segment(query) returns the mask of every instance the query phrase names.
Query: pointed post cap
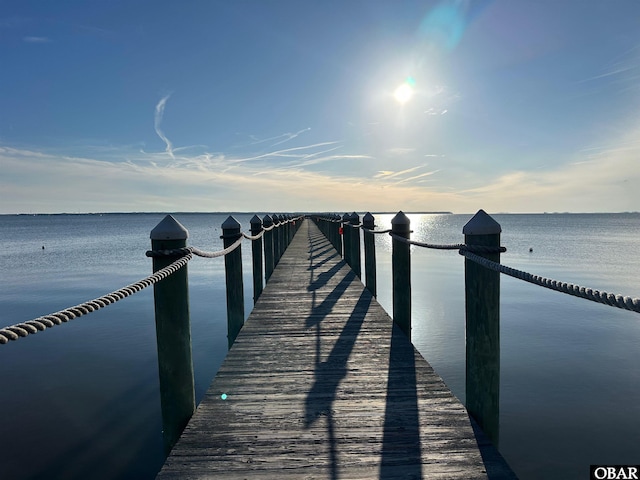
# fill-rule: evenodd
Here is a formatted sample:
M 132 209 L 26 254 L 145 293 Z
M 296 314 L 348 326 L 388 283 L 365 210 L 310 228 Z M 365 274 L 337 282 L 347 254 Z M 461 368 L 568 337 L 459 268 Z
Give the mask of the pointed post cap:
M 350 218 L 350 214 L 348 213 L 344 213 L 346 214 L 342 215 L 341 220 L 344 222 L 349 222 Z
M 358 224 L 360 219 L 359 215 L 355 212 L 352 212 L 350 217 L 352 225 L 356 225 Z
M 188 230 L 171 215 L 166 215 L 164 219 L 158 223 L 158 225 L 150 232 L 150 240 L 186 240 L 188 237 Z
M 395 225 L 409 225 L 410 223 L 410 219 L 401 211 L 399 211 L 394 217 L 391 221 L 392 226 Z
M 409 238 L 411 232 L 410 227 L 410 219 L 400 210 L 394 217 L 391 221 L 392 231 L 395 234 Z
M 467 223 L 463 228 L 463 235 L 488 235 L 501 233 L 501 225 L 496 221 L 481 208 Z
M 255 235 L 256 234 L 260 233 L 262 230 L 262 220 L 256 215 L 255 215 L 251 218 L 250 223 L 250 225 L 251 233 Z
M 269 214 L 265 214 L 265 215 L 263 218 L 263 225 L 266 227 L 272 226 L 274 222 L 273 223 L 273 219 Z
M 369 229 L 373 229 L 375 227 L 374 222 L 375 220 L 373 215 L 369 212 L 367 212 L 362 218 L 362 222 L 364 227 Z
M 223 223 L 221 227 L 224 230 L 237 229 L 239 230 L 241 226 L 239 222 L 232 216 L 230 215 Z

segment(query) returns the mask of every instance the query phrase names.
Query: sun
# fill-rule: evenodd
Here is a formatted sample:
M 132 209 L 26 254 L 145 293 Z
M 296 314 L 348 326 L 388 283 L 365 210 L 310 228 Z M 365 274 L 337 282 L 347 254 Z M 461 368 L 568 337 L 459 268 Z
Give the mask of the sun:
M 412 77 L 408 77 L 403 83 L 396 88 L 393 95 L 397 102 L 402 105 L 406 103 L 413 97 L 414 91 L 413 86 L 415 85 L 415 81 Z

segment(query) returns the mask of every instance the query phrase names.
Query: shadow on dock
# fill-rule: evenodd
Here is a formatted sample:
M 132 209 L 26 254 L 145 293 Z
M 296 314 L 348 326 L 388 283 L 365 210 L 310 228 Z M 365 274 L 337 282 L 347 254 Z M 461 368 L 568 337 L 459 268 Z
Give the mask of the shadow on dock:
M 420 436 L 420 423 L 419 419 L 415 364 L 415 359 L 413 348 L 407 348 L 408 341 L 405 335 L 398 327 L 394 326 L 392 333 L 387 386 L 383 440 L 381 458 L 380 479 L 398 478 L 398 469 L 402 469 L 403 477 L 416 480 L 422 479 L 422 458 Z
M 309 428 L 321 417 L 325 417 L 329 441 L 330 471 L 332 479 L 339 479 L 338 452 L 332 408 L 339 384 L 347 376 L 347 363 L 372 299 L 368 291 L 363 291 L 333 347 L 327 359 L 323 361 L 321 356 L 322 322 L 352 283 L 357 280 L 355 273 L 351 270 L 324 299 L 318 306 L 315 291 L 324 286 L 343 268 L 347 268 L 345 262 L 341 261 L 314 279 L 314 272 L 337 255 L 337 252 L 314 265 L 313 260 L 331 252 L 332 248 L 325 248 L 325 242 L 310 242 L 309 258 L 310 264 L 309 268 L 311 276 L 308 291 L 312 292 L 312 310 L 306 321 L 306 327 L 316 327 L 316 353 L 314 383 L 306 398 L 305 407 L 305 428 Z M 320 252 L 315 252 L 315 245 L 320 245 Z

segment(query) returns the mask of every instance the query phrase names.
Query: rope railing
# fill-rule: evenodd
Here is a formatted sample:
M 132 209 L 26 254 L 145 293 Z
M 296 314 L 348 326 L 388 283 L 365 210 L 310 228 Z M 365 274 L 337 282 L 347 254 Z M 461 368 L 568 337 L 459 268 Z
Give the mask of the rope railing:
M 259 234 L 252 236 L 247 234 L 243 232 L 242 234 L 243 238 L 248 239 L 246 240 L 254 241 L 259 239 L 263 237 L 264 233 L 265 230 L 262 230 Z
M 480 256 L 470 251 L 461 250 L 460 254 L 488 269 L 549 289 L 595 302 L 635 312 L 640 314 L 640 298 L 634 298 L 606 292 L 573 284 L 573 283 L 562 282 L 515 269 Z
M 506 266 L 483 257 L 477 254 L 503 253 L 507 251 L 506 247 L 499 246 L 470 245 L 465 243 L 453 244 L 437 244 L 412 240 L 404 236 L 394 233 L 393 228 L 382 230 L 374 230 L 370 227 L 373 225 L 372 218 L 369 219 L 369 225 L 365 226 L 361 221 L 357 226 L 342 218 L 319 217 L 323 222 L 337 223 L 341 225 L 361 228 L 366 232 L 373 234 L 388 234 L 395 240 L 406 245 L 411 245 L 424 248 L 440 250 L 456 250 L 465 257 L 489 269 L 556 291 L 610 306 L 640 313 L 640 298 L 634 298 L 588 288 L 535 275 Z
M 480 253 L 503 253 L 507 251 L 506 247 L 501 246 L 499 247 L 484 246 L 478 245 L 456 244 L 436 244 L 414 241 L 398 235 L 390 233 L 390 236 L 394 239 L 402 242 L 406 244 L 417 246 L 430 249 L 468 251 Z
M 296 217 L 279 222 L 268 227 L 263 227 L 260 233 L 252 236 L 240 231 L 239 237 L 231 246 L 218 251 L 210 252 L 192 246 L 174 249 L 152 250 L 145 252 L 146 257 L 180 257 L 176 261 L 145 278 L 95 299 L 46 315 L 5 327 L 0 328 L 0 345 L 6 344 L 10 341 L 14 341 L 47 329 L 101 309 L 142 290 L 168 277 L 182 268 L 195 256 L 206 258 L 215 258 L 228 255 L 242 245 L 244 239 L 255 241 L 261 239 L 266 231 L 271 231 L 276 227 L 297 221 L 302 217 Z
M 228 247 L 224 249 L 214 252 L 209 252 L 193 247 L 189 247 L 192 251 L 194 255 L 204 258 L 216 258 L 221 257 L 227 255 L 232 252 L 236 249 L 243 243 L 244 237 L 240 237 L 238 240 Z
M 5 344 L 9 341 L 18 339 L 44 330 L 103 308 L 140 291 L 166 278 L 182 268 L 192 259 L 192 255 L 188 253 L 168 266 L 141 280 L 102 296 L 51 314 L 43 316 L 24 322 L 16 324 L 0 329 L 0 344 Z

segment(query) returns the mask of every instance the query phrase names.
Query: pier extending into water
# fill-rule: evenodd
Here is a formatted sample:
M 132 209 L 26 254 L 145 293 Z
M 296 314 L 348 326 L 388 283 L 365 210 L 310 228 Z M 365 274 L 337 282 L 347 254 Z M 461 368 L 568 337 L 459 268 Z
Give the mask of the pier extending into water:
M 490 478 L 515 478 L 508 466 L 478 428 L 474 429 L 466 408 L 460 403 L 362 283 L 315 224 L 305 221 L 279 262 L 197 410 L 171 452 L 158 478 L 250 478 L 297 479 L 448 478 L 471 479 Z
M 255 478 L 515 478 L 495 447 L 499 442 L 500 314 L 500 273 L 553 290 L 640 314 L 640 299 L 622 296 L 530 274 L 500 264 L 500 225 L 481 209 L 463 228 L 464 243 L 449 246 L 412 241 L 409 218 L 401 212 L 393 218 L 390 230 L 375 230 L 373 215 L 336 214 L 253 216 L 250 235 L 241 232 L 240 225 L 231 215 L 222 225 L 223 250 L 209 253 L 187 244 L 188 232 L 169 214 L 151 232 L 152 275 L 100 297 L 66 309 L 0 329 L 0 346 L 102 309 L 153 284 L 163 430 L 167 460 L 160 477 L 199 478 L 212 477 Z M 457 250 L 465 257 L 466 406 L 461 405 L 411 343 L 411 247 Z M 224 256 L 229 354 L 197 411 L 195 402 L 186 264 L 195 256 L 211 258 Z M 390 317 L 375 300 L 377 288 L 374 233 L 392 236 L 392 310 Z M 251 240 L 254 310 L 245 323 L 241 245 L 244 239 Z

